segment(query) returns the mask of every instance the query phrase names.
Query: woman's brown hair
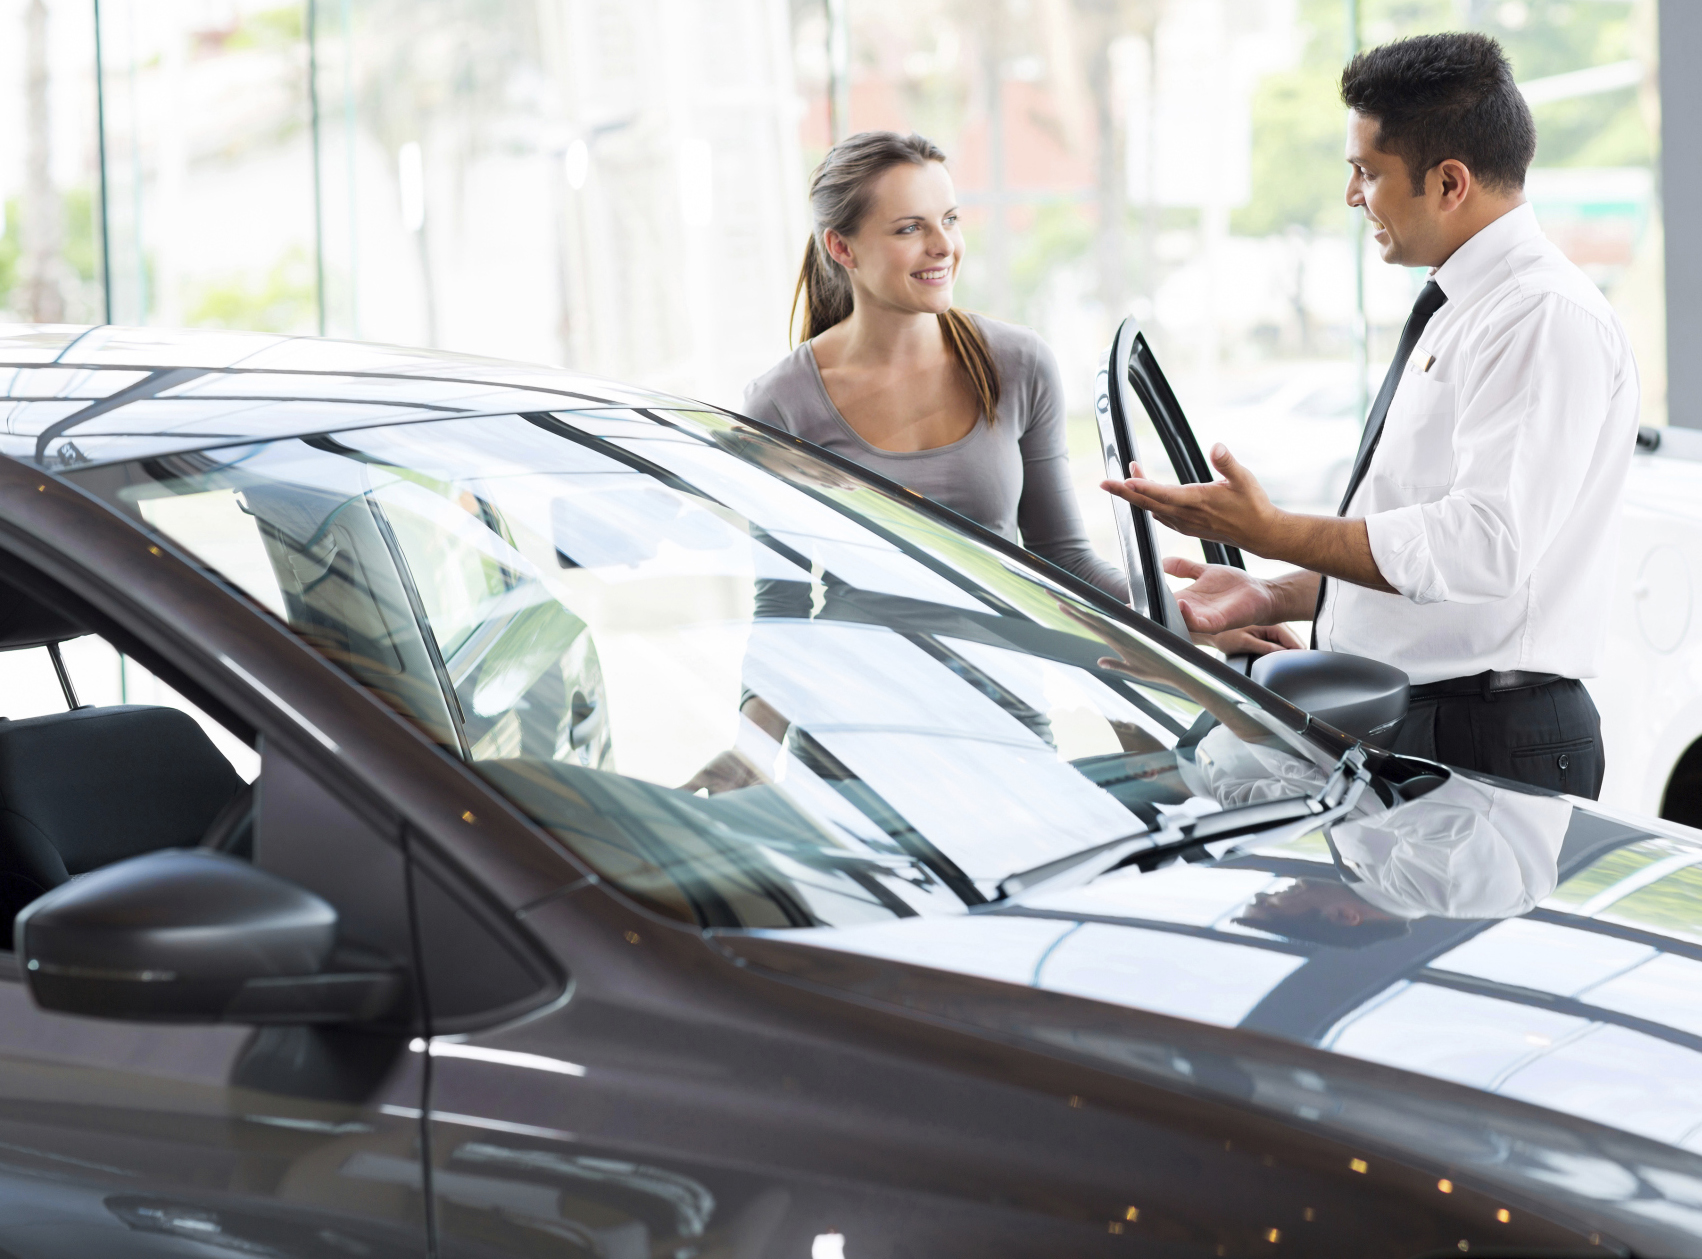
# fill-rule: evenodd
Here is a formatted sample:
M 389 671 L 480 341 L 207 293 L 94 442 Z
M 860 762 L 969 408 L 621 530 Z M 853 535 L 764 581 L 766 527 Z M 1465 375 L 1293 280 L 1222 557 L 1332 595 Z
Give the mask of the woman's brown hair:
M 824 233 L 830 229 L 845 237 L 854 234 L 869 208 L 874 180 L 895 165 L 946 161 L 944 152 L 923 136 L 883 132 L 861 132 L 835 145 L 812 175 L 809 193 L 813 224 L 795 291 L 790 323 L 795 324 L 800 299 L 804 306 L 802 337 L 805 342 L 848 317 L 853 309 L 852 286 L 844 269 L 826 252 Z M 965 312 L 952 308 L 937 316 L 945 342 L 970 380 L 989 424 L 995 422 L 1001 382 L 992 355 L 981 331 Z

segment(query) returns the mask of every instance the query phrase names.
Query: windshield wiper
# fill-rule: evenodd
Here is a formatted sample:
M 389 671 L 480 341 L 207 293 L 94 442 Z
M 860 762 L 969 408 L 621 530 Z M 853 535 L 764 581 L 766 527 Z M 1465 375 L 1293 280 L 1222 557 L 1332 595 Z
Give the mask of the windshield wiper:
M 1132 861 L 1146 867 L 1209 843 L 1263 831 L 1283 823 L 1303 821 L 1322 827 L 1353 810 L 1371 780 L 1363 748 L 1357 744 L 1339 759 L 1327 781 L 1311 796 L 1293 796 L 1249 804 L 1191 819 L 1179 813 L 1170 815 L 1161 829 L 1098 845 L 1007 877 L 999 885 L 1000 898 L 993 903 L 1002 907 L 1040 895 L 1078 887 Z

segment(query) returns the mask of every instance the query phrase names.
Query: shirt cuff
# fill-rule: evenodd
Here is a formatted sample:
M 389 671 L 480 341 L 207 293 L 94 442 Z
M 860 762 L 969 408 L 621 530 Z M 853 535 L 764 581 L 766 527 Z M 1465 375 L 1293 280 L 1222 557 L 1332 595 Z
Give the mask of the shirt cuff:
M 1399 593 L 1415 603 L 1424 604 L 1444 601 L 1447 596 L 1446 585 L 1436 565 L 1426 533 L 1422 505 L 1416 504 L 1365 517 L 1372 556 L 1383 579 Z

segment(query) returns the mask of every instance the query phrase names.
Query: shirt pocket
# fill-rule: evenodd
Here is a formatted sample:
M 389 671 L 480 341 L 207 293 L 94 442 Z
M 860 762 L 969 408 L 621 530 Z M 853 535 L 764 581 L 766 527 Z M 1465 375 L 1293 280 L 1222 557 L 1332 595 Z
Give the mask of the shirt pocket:
M 1389 408 L 1376 457 L 1377 471 L 1384 478 L 1400 486 L 1417 489 L 1447 486 L 1452 480 L 1454 461 L 1453 440 L 1456 414 L 1455 385 L 1411 370 L 1406 373 Z

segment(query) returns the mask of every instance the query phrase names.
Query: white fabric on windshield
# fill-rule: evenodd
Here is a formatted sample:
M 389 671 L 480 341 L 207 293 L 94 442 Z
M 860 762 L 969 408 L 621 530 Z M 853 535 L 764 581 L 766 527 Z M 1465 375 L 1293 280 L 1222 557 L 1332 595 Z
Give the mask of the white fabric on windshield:
M 1194 769 L 1206 792 L 1225 808 L 1287 797 L 1312 795 L 1326 782 L 1326 775 L 1315 764 L 1288 751 L 1242 740 L 1226 727 L 1219 724 L 1200 741 L 1195 750 Z
M 1363 881 L 1352 885 L 1354 892 L 1376 907 L 1401 917 L 1506 918 L 1525 913 L 1553 892 L 1558 880 L 1558 856 L 1573 810 L 1565 798 L 1533 795 L 1490 786 L 1455 775 L 1428 794 L 1375 816 L 1335 824 L 1330 833 L 1344 864 Z

